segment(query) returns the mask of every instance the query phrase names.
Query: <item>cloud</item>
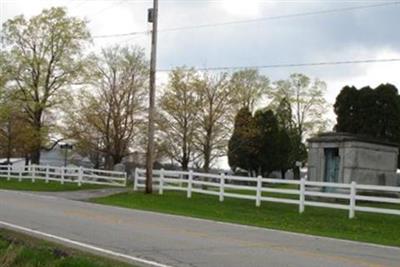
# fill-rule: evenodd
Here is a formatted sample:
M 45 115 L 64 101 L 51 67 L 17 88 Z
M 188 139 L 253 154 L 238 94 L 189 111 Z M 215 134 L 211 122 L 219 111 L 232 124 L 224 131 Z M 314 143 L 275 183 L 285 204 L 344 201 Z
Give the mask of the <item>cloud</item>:
M 249 0 L 245 1 L 239 0 L 222 0 L 220 4 L 221 9 L 227 13 L 236 17 L 240 17 L 245 18 L 259 16 L 261 13 L 261 7 L 262 3 L 258 0 Z

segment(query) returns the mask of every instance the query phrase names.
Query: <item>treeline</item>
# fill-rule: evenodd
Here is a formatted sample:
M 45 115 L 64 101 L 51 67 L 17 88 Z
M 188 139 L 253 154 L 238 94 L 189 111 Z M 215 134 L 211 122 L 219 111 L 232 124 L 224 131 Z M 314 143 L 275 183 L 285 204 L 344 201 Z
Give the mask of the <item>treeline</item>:
M 6 48 L 0 52 L 1 71 L 0 76 L 0 152 L 3 157 L 25 157 L 35 163 L 40 163 L 40 150 L 48 149 L 65 139 L 74 139 L 77 143 L 75 147 L 82 155 L 89 156 L 96 165 L 111 169 L 134 151 L 145 152 L 147 126 L 148 61 L 141 48 L 129 46 L 113 46 L 96 53 L 85 53 L 91 39 L 85 20 L 74 17 L 69 17 L 64 8 L 51 8 L 29 19 L 19 16 L 4 23 L 2 32 Z M 159 88 L 157 102 L 156 160 L 178 164 L 184 169 L 195 167 L 207 171 L 223 156 L 227 155 L 229 142 L 229 160 L 233 169 L 240 168 L 252 172 L 269 172 L 274 169 L 286 170 L 294 167 L 296 161 L 304 162 L 305 156 L 304 140 L 307 136 L 326 128 L 326 119 L 322 115 L 327 108 L 324 98 L 325 84 L 318 80 L 313 81 L 301 74 L 294 74 L 285 80 L 273 82 L 256 70 L 250 69 L 229 73 L 205 72 L 183 67 L 171 71 L 165 85 Z M 243 165 L 243 159 L 247 152 L 252 157 L 251 164 Z M 246 148 L 247 142 L 256 147 L 256 151 Z M 246 117 L 247 123 L 241 122 L 241 117 Z M 256 112 L 258 106 L 267 107 Z M 271 144 L 277 140 L 279 145 Z

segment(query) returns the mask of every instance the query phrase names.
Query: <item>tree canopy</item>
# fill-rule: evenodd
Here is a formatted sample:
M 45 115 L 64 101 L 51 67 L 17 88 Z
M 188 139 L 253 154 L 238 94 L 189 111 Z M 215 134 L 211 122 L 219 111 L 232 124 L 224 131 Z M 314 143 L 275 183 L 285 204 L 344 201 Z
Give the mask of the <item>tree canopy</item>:
M 279 126 L 277 117 L 271 109 L 263 109 L 256 111 L 254 117 L 247 108 L 241 108 L 235 118 L 234 130 L 228 145 L 228 158 L 229 164 L 233 170 L 241 169 L 247 171 L 253 175 L 258 174 L 263 175 L 267 175 L 275 170 L 286 169 L 290 150 L 290 143 L 289 136 L 285 128 Z
M 183 170 L 187 170 L 190 163 L 194 162 L 195 150 L 195 143 L 196 133 L 199 128 L 199 124 L 196 118 L 199 108 L 199 96 L 194 89 L 198 76 L 194 69 L 178 68 L 171 72 L 169 76 L 169 80 L 166 89 L 159 99 L 160 112 L 160 117 L 158 121 L 161 136 L 165 145 L 165 149 L 168 156 L 179 163 Z
M 234 127 L 233 133 L 229 141 L 228 146 L 228 162 L 232 170 L 236 170 L 238 168 L 251 172 L 257 170 L 257 164 L 255 158 L 256 153 L 258 144 L 257 145 L 255 123 L 253 116 L 246 106 L 240 109 L 235 118 Z
M 343 88 L 337 97 L 334 105 L 334 109 L 337 116 L 337 123 L 335 127 L 336 131 L 341 132 L 347 132 L 356 134 L 365 135 L 384 140 L 395 142 L 400 144 L 400 97 L 397 89 L 394 85 L 388 84 L 382 84 L 374 89 L 368 86 L 359 89 L 347 86 Z
M 110 169 L 116 164 L 120 163 L 123 157 L 127 156 L 134 141 L 138 144 L 140 139 L 140 131 L 144 116 L 148 74 L 147 62 L 142 50 L 134 47 L 125 47 L 115 46 L 102 51 L 101 55 L 93 57 L 93 67 L 90 71 L 92 79 L 91 87 L 87 90 L 83 91 L 75 97 L 76 109 L 71 109 L 71 104 L 66 109 L 68 116 L 67 121 L 69 136 L 79 141 L 80 145 L 85 147 L 87 151 L 92 151 L 100 153 L 106 157 L 106 167 Z
M 251 111 L 253 111 L 257 104 L 268 94 L 269 84 L 269 79 L 265 76 L 260 74 L 257 69 L 245 69 L 233 73 L 230 81 L 230 85 L 231 89 L 235 95 L 236 100 L 238 108 L 247 108 Z
M 28 121 L 35 133 L 35 144 L 31 159 L 33 163 L 39 163 L 40 157 L 40 150 L 47 134 L 45 122 L 45 116 L 49 114 L 50 109 L 59 104 L 70 86 L 77 81 L 83 71 L 82 50 L 86 42 L 91 38 L 85 21 L 78 18 L 67 16 L 65 8 L 51 8 L 43 10 L 41 14 L 27 19 L 23 16 L 18 16 L 5 22 L 3 29 L 3 34 L 6 45 L 6 52 L 13 88 L 16 93 L 16 99 L 24 109 L 28 117 Z

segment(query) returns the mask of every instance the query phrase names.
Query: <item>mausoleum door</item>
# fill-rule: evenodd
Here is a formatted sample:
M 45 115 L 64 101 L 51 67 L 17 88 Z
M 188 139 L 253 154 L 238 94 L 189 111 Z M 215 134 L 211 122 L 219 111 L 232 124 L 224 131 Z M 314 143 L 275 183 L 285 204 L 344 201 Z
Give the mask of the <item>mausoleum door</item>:
M 325 148 L 324 152 L 325 156 L 325 164 L 324 181 L 327 182 L 337 183 L 338 182 L 340 157 L 339 158 L 338 148 Z

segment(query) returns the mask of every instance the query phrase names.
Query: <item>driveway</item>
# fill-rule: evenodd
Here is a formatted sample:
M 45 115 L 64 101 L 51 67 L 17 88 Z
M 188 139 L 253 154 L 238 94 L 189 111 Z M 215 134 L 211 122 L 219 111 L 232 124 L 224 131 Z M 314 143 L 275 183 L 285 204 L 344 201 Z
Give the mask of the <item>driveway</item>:
M 111 195 L 128 191 L 128 189 L 124 188 L 105 188 L 101 189 L 97 189 L 81 190 L 72 191 L 50 192 L 32 192 L 32 194 L 36 194 L 40 196 L 49 196 L 66 199 L 73 200 L 79 200 L 83 201 L 95 198 L 104 197 Z

